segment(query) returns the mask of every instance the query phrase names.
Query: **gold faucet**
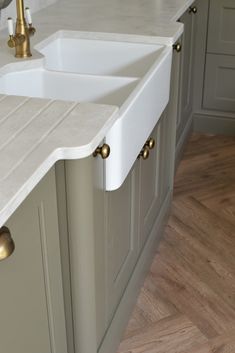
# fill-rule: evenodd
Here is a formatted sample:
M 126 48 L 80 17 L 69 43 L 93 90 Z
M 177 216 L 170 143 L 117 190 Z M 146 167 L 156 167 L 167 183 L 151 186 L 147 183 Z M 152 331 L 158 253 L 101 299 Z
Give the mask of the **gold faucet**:
M 30 36 L 34 35 L 35 29 L 32 24 L 31 14 L 29 8 L 26 8 L 25 11 L 28 24 L 26 22 L 24 14 L 24 0 L 16 0 L 17 17 L 16 22 L 15 33 L 14 35 L 13 22 L 12 18 L 8 18 L 8 27 L 10 38 L 8 41 L 8 46 L 11 48 L 15 47 L 15 58 L 24 58 L 32 56 L 30 49 Z

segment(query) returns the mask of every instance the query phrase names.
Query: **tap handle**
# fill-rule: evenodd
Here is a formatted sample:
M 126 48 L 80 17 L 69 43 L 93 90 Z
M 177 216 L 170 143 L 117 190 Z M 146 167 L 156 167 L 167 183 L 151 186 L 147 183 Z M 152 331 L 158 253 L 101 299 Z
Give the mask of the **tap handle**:
M 13 19 L 9 17 L 7 21 L 8 23 L 8 29 L 9 35 L 10 37 L 14 35 L 14 30 Z
M 36 31 L 32 24 L 32 20 L 31 13 L 30 9 L 27 6 L 25 9 L 26 18 L 29 26 L 29 33 L 31 36 L 34 35 L 34 34 Z
M 7 21 L 8 24 L 8 28 L 9 36 L 10 37 L 8 41 L 8 45 L 11 49 L 12 48 L 16 46 L 16 43 L 14 33 L 14 28 L 13 19 L 9 17 Z
M 28 6 L 27 8 L 26 6 L 25 10 L 26 18 L 29 25 L 32 25 L 32 21 L 31 12 Z

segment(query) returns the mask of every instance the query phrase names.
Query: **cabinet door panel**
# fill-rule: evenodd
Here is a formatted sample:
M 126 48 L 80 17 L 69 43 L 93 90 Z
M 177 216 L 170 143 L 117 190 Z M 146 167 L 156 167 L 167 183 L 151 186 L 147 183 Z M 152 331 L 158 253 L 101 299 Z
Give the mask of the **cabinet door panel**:
M 61 353 L 67 351 L 66 342 L 65 323 L 63 307 L 63 298 L 60 267 L 59 242 L 55 192 L 54 173 L 50 172 L 16 211 L 6 224 L 9 228 L 15 241 L 15 250 L 12 256 L 0 263 L 1 293 L 1 312 L 0 329 L 1 351 L 9 353 Z
M 150 157 L 145 161 L 141 161 L 140 166 L 140 220 L 139 218 L 140 226 L 140 246 L 143 247 L 150 234 L 162 204 L 168 194 L 172 188 L 173 180 L 175 145 L 175 114 L 172 116 L 169 112 L 169 107 L 167 107 L 160 120 L 150 136 L 154 138 L 156 142 L 155 148 L 150 153 Z
M 115 191 L 108 192 L 104 190 L 104 161 L 100 158 L 91 157 L 75 161 L 66 161 L 66 186 L 67 194 L 71 277 L 73 304 L 73 315 L 75 331 L 75 347 L 83 352 L 92 352 L 98 349 L 102 341 L 130 278 L 138 257 L 139 239 L 137 216 L 138 206 L 138 162 L 129 174 L 121 188 Z
M 154 138 L 156 143 L 154 149 L 150 153 L 150 157 L 146 160 L 141 160 L 140 165 L 140 230 L 140 246 L 143 247 L 149 235 L 158 212 L 161 204 L 160 175 L 161 177 L 160 164 L 160 156 L 161 152 L 162 138 L 160 133 L 161 129 L 161 125 L 162 117 L 157 126 L 154 130 L 150 137 Z
M 168 193 L 173 187 L 174 160 L 174 154 L 175 150 L 174 146 L 175 140 L 175 119 L 174 114 L 172 117 L 170 110 L 170 106 L 171 102 L 167 108 L 163 119 L 159 133 L 161 137 L 160 142 L 160 160 L 161 158 L 160 165 L 160 176 L 161 184 L 160 188 L 161 196 L 161 200 L 164 200 Z
M 205 109 L 220 110 L 226 112 L 235 112 L 235 56 L 222 55 L 218 55 L 208 54 L 206 62 L 205 81 L 204 97 L 203 106 Z
M 137 202 L 136 198 L 137 192 L 136 193 L 135 170 L 129 174 L 129 175 L 121 188 L 115 191 L 105 193 L 105 212 L 106 224 L 105 228 L 106 240 L 106 254 L 107 288 L 107 308 L 108 320 L 110 319 L 125 289 L 137 259 L 138 251 L 138 231 L 136 219 Z
M 208 52 L 212 53 L 216 53 L 225 54 L 235 55 L 235 4 L 234 0 L 211 0 L 210 3 L 209 29 L 208 36 Z

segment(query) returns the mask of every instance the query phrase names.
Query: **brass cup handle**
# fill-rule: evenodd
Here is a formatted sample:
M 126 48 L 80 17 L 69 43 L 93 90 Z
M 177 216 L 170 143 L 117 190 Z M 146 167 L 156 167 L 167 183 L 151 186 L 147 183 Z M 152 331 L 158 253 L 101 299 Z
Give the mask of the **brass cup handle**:
M 147 160 L 149 157 L 149 148 L 148 146 L 144 146 L 139 155 L 138 158 L 139 159 L 142 157 L 143 160 Z
M 151 151 L 155 146 L 155 139 L 153 138 L 149 138 L 146 143 L 145 146 L 146 147 L 148 147 Z
M 101 159 L 107 159 L 109 157 L 110 153 L 110 146 L 108 144 L 104 144 L 100 147 L 97 147 L 93 154 L 94 158 L 95 157 L 98 155 L 99 155 L 103 158 Z
M 189 9 L 189 13 L 191 13 L 196 14 L 198 10 L 196 6 L 191 6 Z
M 0 228 L 0 261 L 4 260 L 9 257 L 13 253 L 15 249 L 15 245 L 13 240 L 11 236 L 10 230 L 6 227 L 4 226 Z
M 179 43 L 177 43 L 173 45 L 173 49 L 178 53 L 181 52 L 182 48 L 182 45 Z

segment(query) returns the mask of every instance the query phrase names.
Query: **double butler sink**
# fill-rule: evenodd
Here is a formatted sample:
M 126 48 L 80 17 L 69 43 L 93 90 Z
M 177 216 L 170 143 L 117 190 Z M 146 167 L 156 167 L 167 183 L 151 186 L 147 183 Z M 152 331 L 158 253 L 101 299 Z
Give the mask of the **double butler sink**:
M 164 45 L 121 42 L 115 40 L 87 39 L 78 32 L 66 31 L 59 31 L 39 44 L 34 48 L 45 57 L 40 63 L 26 70 L 24 65 L 20 68 L 19 64 L 7 74 L 5 70 L 0 71 L 0 93 L 5 94 L 83 102 L 91 102 L 119 106 L 119 116 L 105 138 L 105 142 L 110 145 L 111 153 L 109 157 L 105 162 L 105 190 L 114 190 L 121 186 L 149 135 L 159 119 L 169 100 L 171 63 L 172 48 Z

